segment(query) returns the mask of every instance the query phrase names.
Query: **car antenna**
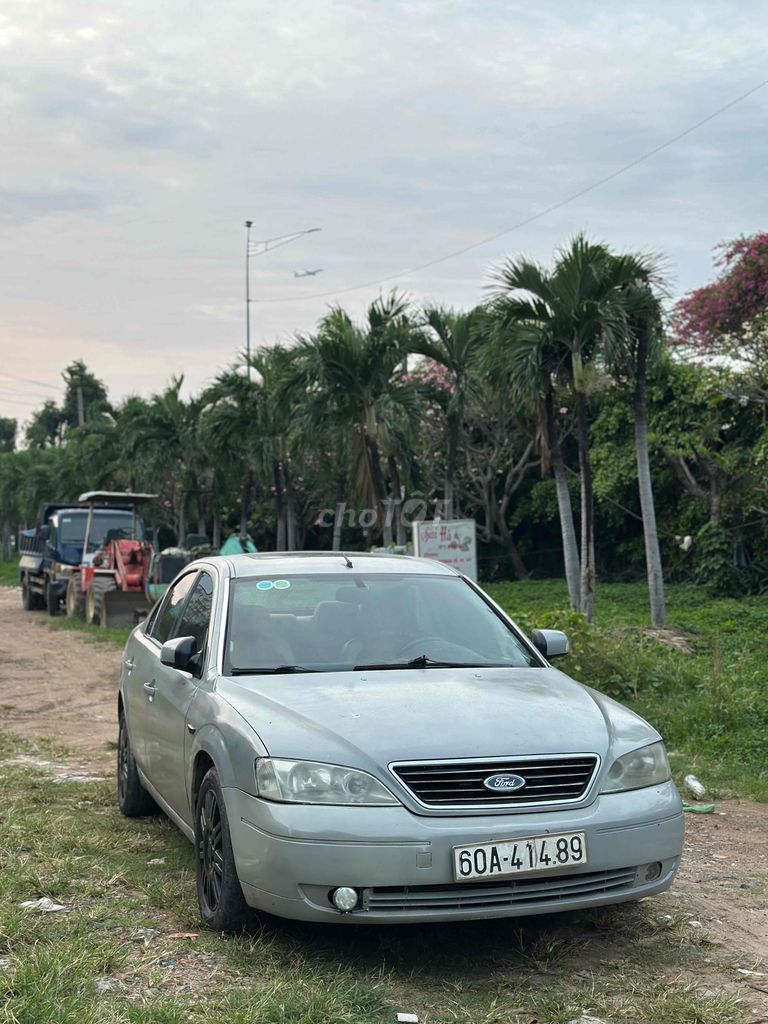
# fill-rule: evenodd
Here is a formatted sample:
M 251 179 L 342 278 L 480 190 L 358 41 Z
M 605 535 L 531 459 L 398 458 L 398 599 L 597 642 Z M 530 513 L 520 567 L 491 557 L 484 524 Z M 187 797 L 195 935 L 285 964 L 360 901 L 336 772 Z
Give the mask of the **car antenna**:
M 342 558 L 343 556 L 345 562 L 345 566 L 348 568 L 353 568 L 353 564 L 348 555 L 347 554 L 342 552 Z

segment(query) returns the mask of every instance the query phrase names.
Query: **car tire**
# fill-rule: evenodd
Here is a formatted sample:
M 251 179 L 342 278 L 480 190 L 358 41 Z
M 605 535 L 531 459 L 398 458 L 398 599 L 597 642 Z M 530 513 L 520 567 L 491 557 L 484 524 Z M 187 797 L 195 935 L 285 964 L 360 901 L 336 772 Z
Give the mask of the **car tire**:
M 157 813 L 158 809 L 156 803 L 141 783 L 130 743 L 124 711 L 119 714 L 119 728 L 117 758 L 117 803 L 122 814 L 127 817 L 143 817 Z
M 234 859 L 225 805 L 217 770 L 212 767 L 204 777 L 197 797 L 195 809 L 195 853 L 198 902 L 203 922 L 213 930 L 225 932 L 240 932 L 253 915 L 244 898 Z
M 60 605 L 60 599 L 53 589 L 49 580 L 45 587 L 45 593 L 44 602 L 49 616 L 53 617 L 58 614 Z
M 34 610 L 35 606 L 35 596 L 31 590 L 26 578 L 24 578 L 21 583 L 22 597 L 22 603 L 24 610 L 29 611 Z

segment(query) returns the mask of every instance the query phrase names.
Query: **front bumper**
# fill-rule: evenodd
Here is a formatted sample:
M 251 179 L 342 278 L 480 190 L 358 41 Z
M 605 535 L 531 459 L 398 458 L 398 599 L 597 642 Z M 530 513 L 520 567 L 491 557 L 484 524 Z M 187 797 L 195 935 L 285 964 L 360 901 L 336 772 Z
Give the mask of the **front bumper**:
M 345 923 L 425 922 L 528 915 L 617 903 L 660 892 L 670 886 L 678 866 L 683 836 L 682 805 L 672 782 L 632 792 L 599 796 L 591 805 L 577 809 L 503 815 L 435 817 L 417 816 L 404 807 L 330 807 L 271 803 L 236 789 L 225 789 L 225 800 L 237 868 L 247 903 L 258 909 L 288 918 Z M 456 884 L 452 868 L 452 847 L 570 831 L 586 831 L 589 863 L 561 875 L 556 872 Z M 329 892 L 337 886 L 351 886 L 362 892 L 360 909 L 343 915 L 330 903 Z M 644 867 L 660 861 L 660 877 L 646 882 Z

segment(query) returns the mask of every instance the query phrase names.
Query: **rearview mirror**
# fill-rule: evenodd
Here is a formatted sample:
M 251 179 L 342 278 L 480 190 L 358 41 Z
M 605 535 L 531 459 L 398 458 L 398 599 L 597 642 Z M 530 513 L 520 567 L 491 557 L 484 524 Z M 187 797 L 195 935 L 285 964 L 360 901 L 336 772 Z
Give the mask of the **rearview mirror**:
M 531 634 L 531 638 L 532 642 L 538 651 L 548 659 L 564 656 L 569 653 L 569 643 L 566 635 L 562 632 L 558 630 L 542 629 L 544 630 L 534 629 Z
M 198 669 L 200 660 L 197 651 L 197 642 L 194 636 L 186 636 L 172 639 L 165 642 L 161 648 L 160 659 L 161 663 L 178 670 L 193 673 Z

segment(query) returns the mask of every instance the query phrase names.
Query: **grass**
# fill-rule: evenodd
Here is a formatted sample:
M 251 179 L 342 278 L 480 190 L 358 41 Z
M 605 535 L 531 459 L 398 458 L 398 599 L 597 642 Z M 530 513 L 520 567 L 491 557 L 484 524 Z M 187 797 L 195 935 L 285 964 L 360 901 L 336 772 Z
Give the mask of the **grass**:
M 19 574 L 18 561 L 0 561 L 0 586 L 19 586 Z
M 608 584 L 598 587 L 597 625 L 589 626 L 580 615 L 556 610 L 568 607 L 566 588 L 558 581 L 489 584 L 488 591 L 526 630 L 535 626 L 565 629 L 571 640 L 571 654 L 557 663 L 566 673 L 624 702 L 650 721 L 664 735 L 678 780 L 690 771 L 698 776 L 715 796 L 740 795 L 768 801 L 768 597 L 714 598 L 702 588 L 678 585 L 667 587 L 668 619 L 672 637 L 685 641 L 690 651 L 674 649 L 646 631 L 649 623 L 646 588 L 641 584 Z
M 164 817 L 127 821 L 116 811 L 111 782 L 55 783 L 39 770 L 11 763 L 22 742 L 5 737 L 0 748 L 4 868 L 0 875 L 0 1020 L 14 1024 L 238 1024 L 370 1024 L 394 1021 L 396 1011 L 418 1012 L 422 1024 L 526 1024 L 532 1020 L 560 1024 L 586 1012 L 622 1024 L 733 1024 L 744 1019 L 744 1007 L 712 980 L 734 978 L 732 964 L 717 962 L 718 951 L 701 932 L 692 932 L 674 900 L 658 900 L 576 915 L 446 926 L 333 928 L 260 919 L 248 932 L 232 938 L 201 931 L 194 899 L 191 847 Z M 45 914 L 19 908 L 22 901 L 45 895 L 69 908 L 65 913 Z M 701 971 L 707 988 L 695 984 Z M 661 913 L 673 909 L 672 921 Z

